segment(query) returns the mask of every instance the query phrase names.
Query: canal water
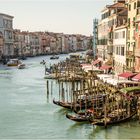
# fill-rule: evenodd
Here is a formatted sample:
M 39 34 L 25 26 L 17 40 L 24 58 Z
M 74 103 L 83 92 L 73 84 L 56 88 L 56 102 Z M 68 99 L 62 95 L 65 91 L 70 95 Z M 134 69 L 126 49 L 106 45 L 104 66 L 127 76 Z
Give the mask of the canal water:
M 66 58 L 66 55 L 61 55 L 59 60 L 50 60 L 49 57 L 51 56 L 46 56 L 29 58 L 23 62 L 27 65 L 26 69 L 9 68 L 5 66 L 0 65 L 0 139 L 95 139 L 93 140 L 100 139 L 140 139 L 140 124 L 135 120 L 118 125 L 108 127 L 106 130 L 104 127 L 99 127 L 93 126 L 88 123 L 78 123 L 68 120 L 65 116 L 67 110 L 57 106 L 52 103 L 53 97 L 58 98 L 58 88 L 56 85 L 55 81 L 50 82 L 53 86 L 53 90 L 48 99 L 47 100 L 46 80 L 42 77 L 44 77 L 44 66 L 40 64 L 43 59 L 47 61 L 47 65 L 55 63 Z

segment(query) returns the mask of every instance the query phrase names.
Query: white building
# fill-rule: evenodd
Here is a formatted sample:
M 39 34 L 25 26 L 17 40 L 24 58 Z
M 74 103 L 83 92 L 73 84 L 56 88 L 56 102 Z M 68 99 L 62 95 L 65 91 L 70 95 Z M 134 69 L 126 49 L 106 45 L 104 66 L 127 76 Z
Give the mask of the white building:
M 0 13 L 0 32 L 2 33 L 4 40 L 3 55 L 6 56 L 13 56 L 14 54 L 13 39 L 13 16 L 12 16 L 5 14 Z
M 101 19 L 98 23 L 98 40 L 97 51 L 97 55 L 99 59 L 103 61 L 107 60 L 107 48 L 108 32 L 108 24 L 109 18 L 108 20 L 109 14 L 109 10 L 106 6 L 101 12 Z
M 76 35 L 70 35 L 69 38 L 69 45 L 70 49 L 69 47 L 70 51 L 76 51 L 77 49 L 77 40 Z
M 121 27 L 117 27 L 114 31 L 114 41 L 113 39 L 114 53 L 113 51 L 114 60 L 115 62 L 114 61 L 115 73 L 118 74 L 123 73 L 124 71 L 124 67 L 126 64 L 126 49 L 127 33 L 127 27 L 125 26 L 119 26 Z

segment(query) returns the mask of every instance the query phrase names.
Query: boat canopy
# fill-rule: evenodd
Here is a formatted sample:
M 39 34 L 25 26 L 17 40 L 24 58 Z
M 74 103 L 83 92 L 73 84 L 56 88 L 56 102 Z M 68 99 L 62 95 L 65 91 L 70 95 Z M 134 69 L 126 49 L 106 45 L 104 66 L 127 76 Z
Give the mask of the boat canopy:
M 122 88 L 120 91 L 124 93 L 137 92 L 140 94 L 140 86 L 136 86 L 134 87 L 130 87 Z

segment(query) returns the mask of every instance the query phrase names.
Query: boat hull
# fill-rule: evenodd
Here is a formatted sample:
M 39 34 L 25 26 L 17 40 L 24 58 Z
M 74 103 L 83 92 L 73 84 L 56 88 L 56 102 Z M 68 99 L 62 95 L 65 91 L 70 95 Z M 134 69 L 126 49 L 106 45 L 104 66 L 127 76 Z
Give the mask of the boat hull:
M 53 100 L 53 103 L 57 105 L 65 108 L 70 109 L 80 110 L 80 104 L 68 103 L 64 102 L 66 103 L 59 101 L 57 101 Z M 85 104 L 82 104 L 81 107 L 81 109 L 85 109 Z M 92 105 L 88 105 L 87 108 L 93 107 L 92 106 Z
M 118 120 L 114 121 L 106 122 L 106 125 L 111 125 L 118 124 L 123 122 L 127 122 L 129 120 L 135 115 L 137 114 L 137 111 L 134 111 L 131 115 L 125 118 Z M 105 124 L 102 120 L 102 122 L 92 122 L 93 125 L 104 126 L 105 126 Z
M 71 116 L 73 115 L 66 114 L 66 118 L 67 118 L 73 121 L 80 122 L 87 122 L 88 121 L 88 117 L 84 115 L 80 115 L 76 117 L 77 116 Z

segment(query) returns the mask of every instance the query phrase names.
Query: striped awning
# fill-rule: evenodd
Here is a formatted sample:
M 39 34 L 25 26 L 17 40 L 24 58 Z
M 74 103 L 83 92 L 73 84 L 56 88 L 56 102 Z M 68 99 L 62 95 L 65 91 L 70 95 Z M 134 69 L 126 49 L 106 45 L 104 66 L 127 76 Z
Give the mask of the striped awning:
M 117 75 L 120 77 L 127 78 L 132 77 L 136 75 L 135 73 L 128 72 L 124 72 L 124 73 Z
M 131 79 L 134 81 L 140 81 L 140 73 L 138 74 Z

